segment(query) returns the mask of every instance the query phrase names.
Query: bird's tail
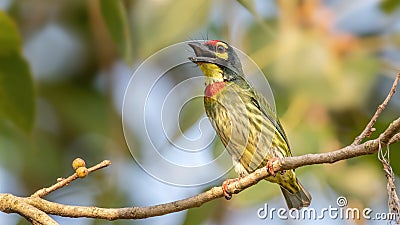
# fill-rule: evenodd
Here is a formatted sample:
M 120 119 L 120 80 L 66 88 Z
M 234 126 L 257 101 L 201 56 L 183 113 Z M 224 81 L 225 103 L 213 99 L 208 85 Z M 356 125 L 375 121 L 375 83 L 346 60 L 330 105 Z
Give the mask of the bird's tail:
M 293 208 L 300 209 L 303 207 L 308 207 L 310 204 L 312 198 L 308 191 L 306 190 L 305 189 L 300 182 L 296 179 L 296 181 L 299 187 L 299 191 L 294 193 L 292 193 L 287 190 L 281 186 L 281 190 L 283 194 L 287 205 L 289 209 Z

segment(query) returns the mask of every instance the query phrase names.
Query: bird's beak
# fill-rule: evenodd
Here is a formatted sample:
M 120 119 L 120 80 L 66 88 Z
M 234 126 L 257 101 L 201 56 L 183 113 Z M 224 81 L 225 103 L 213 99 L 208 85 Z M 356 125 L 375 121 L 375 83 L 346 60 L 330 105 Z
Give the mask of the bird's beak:
M 216 57 L 214 53 L 208 49 L 208 47 L 198 42 L 191 42 L 187 44 L 193 49 L 196 56 L 197 57 L 189 57 L 189 61 L 190 60 L 195 63 L 207 62 L 210 63 L 216 63 Z

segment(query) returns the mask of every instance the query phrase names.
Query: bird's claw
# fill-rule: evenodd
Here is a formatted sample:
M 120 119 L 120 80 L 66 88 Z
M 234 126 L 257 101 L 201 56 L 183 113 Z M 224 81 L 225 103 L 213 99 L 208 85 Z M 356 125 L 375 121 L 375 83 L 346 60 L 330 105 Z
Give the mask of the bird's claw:
M 228 190 L 228 185 L 239 180 L 239 178 L 235 178 L 233 179 L 229 179 L 225 180 L 222 184 L 222 188 L 224 196 L 226 200 L 230 200 L 232 197 L 232 192 L 231 194 Z
M 270 159 L 269 159 L 266 166 L 268 171 L 271 175 L 275 177 L 276 175 L 273 167 L 273 163 L 279 160 L 279 159 L 275 157 Z M 284 175 L 282 174 L 286 171 L 281 171 L 280 174 Z

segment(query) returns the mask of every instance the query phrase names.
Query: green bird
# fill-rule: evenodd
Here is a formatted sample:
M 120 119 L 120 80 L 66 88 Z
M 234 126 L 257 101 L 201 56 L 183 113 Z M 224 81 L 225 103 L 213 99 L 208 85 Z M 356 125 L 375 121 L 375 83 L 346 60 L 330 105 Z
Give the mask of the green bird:
M 253 88 L 245 78 L 240 60 L 233 48 L 225 42 L 217 40 L 210 40 L 203 42 L 190 42 L 189 46 L 193 49 L 196 56 L 188 58 L 199 67 L 206 78 L 206 86 L 204 94 L 204 105 L 206 113 L 219 137 L 232 158 L 235 170 L 238 174 L 239 178 L 229 179 L 223 183 L 222 187 L 226 198 L 230 199 L 232 195 L 227 190 L 227 185 L 234 180 L 238 179 L 258 169 L 267 166 L 272 175 L 266 178 L 268 181 L 279 184 L 288 207 L 299 209 L 310 205 L 311 197 L 301 184 L 296 177 L 294 170 L 283 171 L 275 174 L 271 166 L 273 161 L 280 158 L 292 156 L 287 137 L 278 118 L 265 98 Z

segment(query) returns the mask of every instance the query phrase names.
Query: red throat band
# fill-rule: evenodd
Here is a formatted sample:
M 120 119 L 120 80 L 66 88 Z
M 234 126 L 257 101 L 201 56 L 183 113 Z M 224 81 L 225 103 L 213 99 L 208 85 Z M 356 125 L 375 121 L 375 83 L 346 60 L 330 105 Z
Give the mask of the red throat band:
M 218 93 L 223 87 L 224 89 L 225 83 L 223 82 L 214 82 L 214 83 L 207 85 L 205 89 L 205 96 L 207 97 L 211 97 Z

